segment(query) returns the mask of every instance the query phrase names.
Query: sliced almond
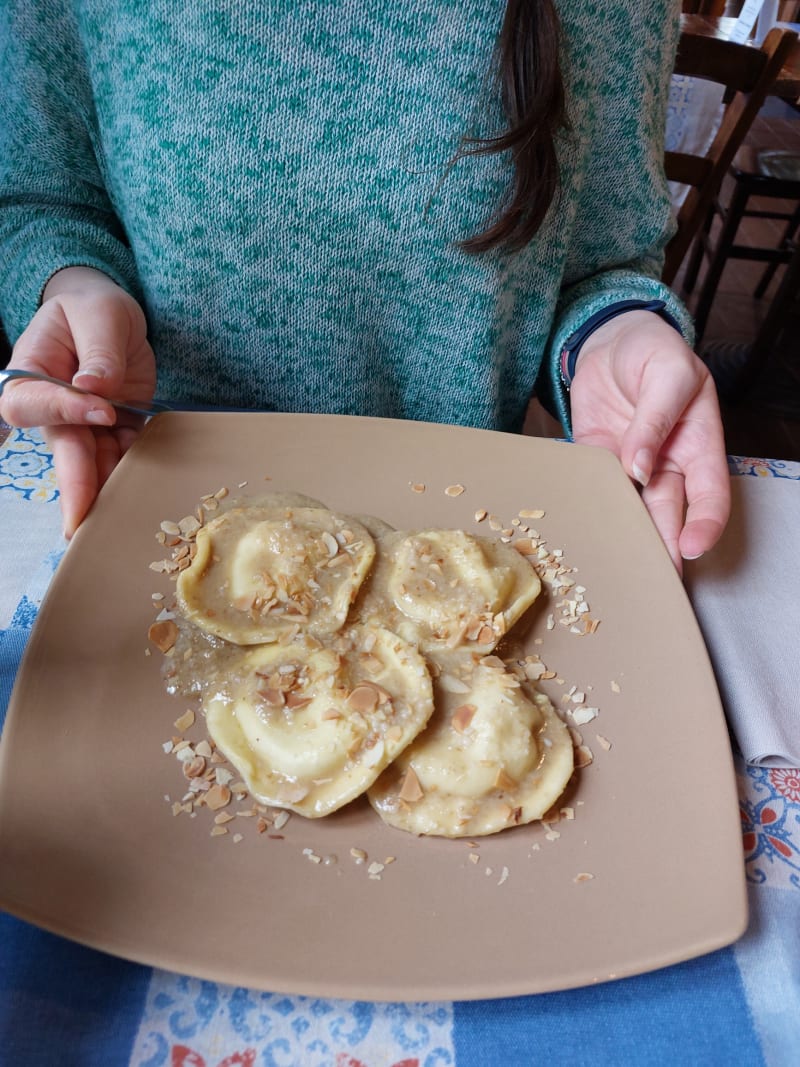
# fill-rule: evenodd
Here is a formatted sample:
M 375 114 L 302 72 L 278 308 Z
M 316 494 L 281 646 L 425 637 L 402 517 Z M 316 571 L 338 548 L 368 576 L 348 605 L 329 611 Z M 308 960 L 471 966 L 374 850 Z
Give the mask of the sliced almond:
M 230 787 L 216 784 L 207 791 L 205 801 L 207 806 L 212 810 L 216 811 L 226 806 L 230 803 L 232 796 Z
M 457 707 L 451 718 L 451 726 L 459 733 L 464 733 L 468 728 L 477 710 L 476 704 L 465 704 Z
M 174 726 L 182 733 L 189 729 L 195 722 L 195 712 L 191 709 L 189 709 L 174 722 Z
M 399 793 L 399 798 L 406 803 L 415 803 L 422 799 L 424 792 L 413 767 L 409 766 L 406 771 Z
M 351 692 L 347 699 L 348 706 L 355 711 L 369 713 L 375 710 L 379 701 L 379 694 L 374 686 L 367 684 L 358 684 Z
M 166 653 L 174 647 L 178 636 L 178 628 L 173 620 L 169 619 L 156 622 L 149 627 L 148 634 L 148 638 L 162 653 Z

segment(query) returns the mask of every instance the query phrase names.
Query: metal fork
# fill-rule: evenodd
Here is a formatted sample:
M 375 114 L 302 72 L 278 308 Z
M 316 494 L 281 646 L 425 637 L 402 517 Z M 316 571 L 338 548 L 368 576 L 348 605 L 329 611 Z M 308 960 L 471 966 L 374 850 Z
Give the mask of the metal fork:
M 58 385 L 82 395 L 99 396 L 89 390 L 85 390 L 70 383 L 47 375 L 43 373 L 16 369 L 5 369 L 0 371 L 0 396 L 8 382 L 16 380 L 27 380 L 40 381 Z M 155 399 L 141 405 L 132 404 L 113 399 L 101 397 L 118 410 L 146 417 L 174 409 L 169 404 Z

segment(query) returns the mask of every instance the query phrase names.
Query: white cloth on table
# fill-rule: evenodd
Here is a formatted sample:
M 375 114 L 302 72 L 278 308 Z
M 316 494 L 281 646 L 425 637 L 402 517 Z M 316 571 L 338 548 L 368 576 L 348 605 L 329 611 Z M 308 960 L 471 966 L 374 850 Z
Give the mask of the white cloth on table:
M 733 477 L 731 520 L 717 548 L 686 566 L 686 585 L 706 641 L 729 722 L 743 756 L 747 763 L 769 767 L 800 767 L 800 481 L 777 477 Z

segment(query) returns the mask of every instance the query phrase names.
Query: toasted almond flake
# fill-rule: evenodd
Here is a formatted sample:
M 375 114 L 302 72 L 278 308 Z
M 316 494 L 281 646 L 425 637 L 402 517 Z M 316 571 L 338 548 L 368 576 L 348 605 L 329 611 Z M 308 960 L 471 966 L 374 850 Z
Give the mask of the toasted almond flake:
M 326 529 L 322 534 L 322 540 L 330 558 L 334 557 L 338 554 L 340 546 L 336 538 L 329 532 Z
M 232 839 L 235 845 L 236 844 L 237 844 L 243 840 L 243 836 L 241 833 L 237 833 L 235 834 L 234 834 Z
M 559 831 L 553 830 L 552 829 L 547 831 L 545 835 L 546 840 L 550 841 L 554 841 L 559 839 L 561 835 Z
M 372 713 L 378 705 L 379 699 L 379 695 L 375 687 L 369 684 L 360 683 L 350 692 L 346 702 L 351 709 L 358 712 Z
M 455 497 L 459 496 L 464 493 L 465 489 L 464 485 L 458 484 L 454 484 L 449 486 L 445 488 L 445 494 L 450 497 Z
M 464 704 L 455 709 L 451 718 L 451 726 L 459 733 L 464 733 L 469 726 L 477 710 L 477 706 L 473 704 Z
M 229 822 L 234 820 L 235 816 L 228 812 L 223 811 L 217 814 L 214 819 L 215 824 L 219 825 L 223 825 Z
M 367 858 L 367 853 L 363 849 L 354 847 L 350 849 L 350 854 L 356 862 L 358 864 L 364 863 Z
M 208 740 L 204 740 L 195 745 L 195 750 L 196 754 L 208 759 L 214 754 Z
M 381 873 L 384 869 L 385 865 L 382 863 L 375 861 L 371 862 L 367 868 L 369 875 L 376 875 Z
M 573 881 L 577 884 L 583 883 L 594 879 L 594 875 L 588 872 L 580 872 L 575 877 Z
M 602 735 L 596 734 L 596 739 L 601 748 L 605 751 L 609 751 L 612 747 L 612 743 L 606 737 Z
M 542 519 L 545 515 L 545 511 L 541 509 L 522 509 L 517 513 L 521 519 Z
M 412 491 L 416 493 L 424 493 L 426 489 L 425 483 L 411 483 L 410 481 L 409 485 Z
M 162 748 L 165 753 L 168 754 L 172 753 L 174 746 L 173 741 L 167 741 L 162 744 Z
M 475 512 L 474 517 L 475 521 L 479 523 L 484 521 L 487 517 L 488 513 L 486 509 L 479 509 Z
M 484 645 L 492 644 L 495 639 L 495 633 L 492 627 L 484 624 L 479 631 L 477 638 L 477 643 Z
M 232 798 L 231 790 L 226 786 L 216 784 L 208 790 L 206 797 L 206 805 L 212 810 L 217 810 L 224 807 L 229 804 Z
M 460 679 L 451 674 L 442 674 L 439 679 L 439 684 L 443 690 L 450 693 L 459 694 L 464 694 L 470 692 L 470 687 Z
M 229 490 L 225 487 L 221 487 L 220 489 L 216 491 L 213 495 L 215 499 L 220 500 L 225 498 L 228 494 Z M 240 489 L 248 483 L 244 482 L 239 485 Z
M 573 721 L 578 725 L 585 725 L 596 717 L 599 709 L 595 707 L 584 706 L 575 709 L 572 713 Z
M 500 519 L 497 516 L 491 515 L 489 517 L 489 525 L 491 529 L 495 532 L 501 531 L 503 525 Z
M 182 733 L 189 729 L 195 722 L 195 712 L 191 709 L 187 709 L 187 711 L 174 722 L 174 727 Z
M 617 693 L 617 694 L 621 692 L 621 688 L 618 682 L 612 680 L 610 685 L 612 692 Z
M 225 835 L 229 832 L 225 826 L 214 825 L 210 832 L 210 836 L 214 837 L 217 836 Z
M 590 765 L 593 761 L 593 755 L 590 748 L 585 745 L 579 745 L 575 751 L 575 764 L 576 768 L 581 769 Z
M 290 817 L 290 812 L 281 809 L 275 816 L 273 824 L 275 830 L 281 830 L 286 824 Z
M 574 821 L 575 815 L 574 808 L 570 807 L 565 807 L 560 809 L 560 814 L 565 820 L 570 821 Z
M 507 866 L 503 866 L 500 879 L 497 884 L 499 886 L 503 885 L 509 876 L 509 869 Z
M 196 534 L 201 527 L 201 523 L 195 515 L 187 515 L 179 521 L 178 525 L 180 534 L 184 537 L 190 537 Z
M 266 832 L 269 826 L 263 817 L 259 817 L 256 824 L 256 829 L 259 834 L 262 834 Z
M 399 793 L 399 799 L 406 803 L 414 803 L 419 801 L 424 796 L 424 792 L 413 767 L 409 766 L 406 771 Z
M 191 779 L 200 777 L 204 772 L 206 768 L 206 763 L 204 757 L 195 756 L 194 758 L 183 762 L 183 773 L 186 777 Z
M 298 710 L 306 706 L 311 703 L 312 699 L 311 697 L 307 697 L 295 692 L 290 692 L 286 698 L 286 707 L 292 710 Z
M 176 624 L 170 619 L 165 620 L 153 623 L 149 628 L 148 635 L 149 640 L 163 653 L 169 652 L 174 646 L 178 636 L 178 630 Z
M 476 864 L 480 861 L 480 857 L 478 853 L 473 852 L 468 855 L 469 862 Z

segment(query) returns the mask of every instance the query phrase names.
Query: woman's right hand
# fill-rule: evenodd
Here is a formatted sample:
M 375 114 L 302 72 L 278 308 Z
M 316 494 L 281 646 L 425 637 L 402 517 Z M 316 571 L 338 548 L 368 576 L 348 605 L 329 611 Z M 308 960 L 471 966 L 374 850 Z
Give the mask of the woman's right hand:
M 16 343 L 8 367 L 42 372 L 90 391 L 94 395 L 84 396 L 48 383 L 19 381 L 8 383 L 0 400 L 0 415 L 9 425 L 21 427 L 41 426 L 52 450 L 60 494 L 65 536 L 70 538 L 89 510 L 102 485 L 141 429 L 144 420 L 117 412 L 103 397 L 140 404 L 148 403 L 155 391 L 155 360 L 147 338 L 145 316 L 137 302 L 105 274 L 87 267 L 68 267 L 53 275 L 44 291 L 42 305 Z

